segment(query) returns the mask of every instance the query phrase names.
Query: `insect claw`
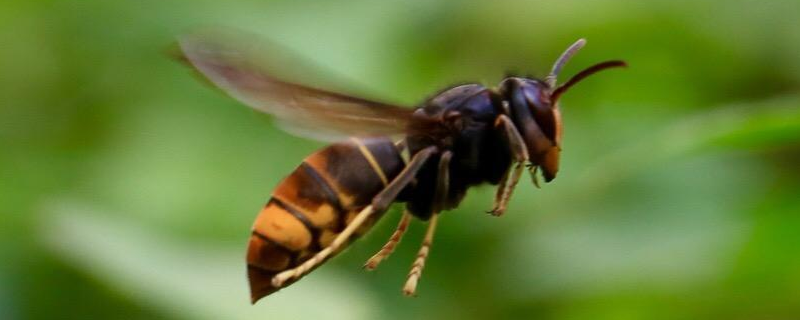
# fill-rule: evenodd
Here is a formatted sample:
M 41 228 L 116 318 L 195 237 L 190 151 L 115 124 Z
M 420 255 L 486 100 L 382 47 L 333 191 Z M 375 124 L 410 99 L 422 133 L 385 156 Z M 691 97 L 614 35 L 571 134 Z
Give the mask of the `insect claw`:
M 537 174 L 538 168 L 538 166 L 534 166 L 532 165 L 528 167 L 530 172 L 532 181 L 536 188 L 539 189 L 541 188 L 538 178 Z
M 498 217 L 504 214 L 505 208 L 494 208 L 493 210 L 486 212 L 489 214 L 493 216 Z
M 404 288 L 402 291 L 405 296 L 408 297 L 415 297 L 417 296 L 415 290 L 415 288 L 413 292 L 411 289 Z
M 372 271 L 376 269 L 378 263 L 376 263 L 371 259 L 365 263 L 362 267 L 364 269 L 368 271 Z
M 505 209 L 505 208 L 496 207 L 491 210 L 485 212 L 493 216 L 500 216 L 504 213 Z

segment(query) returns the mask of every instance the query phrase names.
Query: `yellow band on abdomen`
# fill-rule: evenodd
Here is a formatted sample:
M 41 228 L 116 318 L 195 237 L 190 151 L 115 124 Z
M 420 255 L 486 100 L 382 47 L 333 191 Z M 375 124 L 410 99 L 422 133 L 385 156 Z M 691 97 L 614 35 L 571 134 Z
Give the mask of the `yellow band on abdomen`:
M 377 174 L 385 186 L 388 184 L 388 180 L 385 174 L 373 155 L 371 151 L 357 138 L 350 138 L 358 147 L 360 151 L 373 169 Z

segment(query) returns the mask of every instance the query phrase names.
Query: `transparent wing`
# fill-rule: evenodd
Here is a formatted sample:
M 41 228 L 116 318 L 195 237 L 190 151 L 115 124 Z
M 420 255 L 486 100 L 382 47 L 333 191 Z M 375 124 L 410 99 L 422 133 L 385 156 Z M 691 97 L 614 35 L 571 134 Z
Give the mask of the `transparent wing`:
M 183 55 L 182 59 L 186 60 L 209 80 L 235 99 L 256 110 L 276 116 L 284 130 L 298 135 L 326 141 L 338 140 L 347 136 L 395 135 L 404 132 L 409 118 L 413 110 L 406 108 L 319 89 L 282 80 L 265 71 L 265 65 L 257 63 L 263 60 L 253 56 L 262 50 L 252 50 L 255 39 L 249 39 L 246 44 L 241 37 L 235 42 L 230 36 L 226 37 L 204 33 L 184 36 L 179 39 L 179 45 Z

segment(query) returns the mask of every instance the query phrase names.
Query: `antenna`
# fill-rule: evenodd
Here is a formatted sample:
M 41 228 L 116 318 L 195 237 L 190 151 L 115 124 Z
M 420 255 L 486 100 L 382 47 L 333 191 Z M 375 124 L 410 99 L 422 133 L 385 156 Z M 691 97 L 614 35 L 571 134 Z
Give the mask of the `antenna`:
M 555 88 L 558 76 L 561 70 L 566 63 L 586 44 L 586 40 L 582 38 L 578 40 L 564 51 L 561 56 L 557 59 L 552 68 L 551 71 L 545 79 L 545 83 L 551 88 Z
M 550 96 L 551 100 L 554 104 L 563 93 L 567 91 L 570 87 L 579 82 L 585 78 L 593 74 L 606 69 L 618 67 L 627 67 L 627 65 L 624 61 L 620 60 L 610 60 L 612 61 L 607 61 L 596 64 L 587 68 L 575 75 L 566 82 L 560 86 L 554 89 Z

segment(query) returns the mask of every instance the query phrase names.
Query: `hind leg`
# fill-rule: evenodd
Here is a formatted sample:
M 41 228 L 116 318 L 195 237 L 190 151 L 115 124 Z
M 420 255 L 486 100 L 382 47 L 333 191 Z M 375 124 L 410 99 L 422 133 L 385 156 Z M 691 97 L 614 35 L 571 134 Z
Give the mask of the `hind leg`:
M 399 243 L 409 224 L 412 216 L 405 210 L 395 231 L 385 245 L 365 263 L 364 268 L 368 270 L 374 270 L 382 260 L 386 259 L 394 250 Z
M 424 268 L 426 260 L 430 251 L 437 223 L 438 217 L 438 213 L 434 213 L 431 217 L 423 241 L 410 271 L 403 289 L 403 293 L 407 296 L 414 296 L 418 282 Z
M 274 276 L 271 281 L 274 287 L 281 287 L 288 281 L 298 279 L 323 262 L 344 245 L 350 237 L 371 215 L 385 211 L 388 206 L 396 197 L 405 186 L 412 181 L 414 177 L 422 166 L 433 153 L 436 152 L 436 147 L 428 147 L 414 155 L 411 161 L 396 178 L 391 181 L 373 200 L 372 204 L 360 211 L 341 233 L 336 236 L 330 245 L 318 252 L 312 257 L 294 268 L 282 272 Z
M 449 190 L 449 165 L 452 153 L 448 151 L 441 155 L 439 164 L 436 190 L 434 196 L 434 211 L 429 221 L 425 236 L 411 269 L 408 275 L 407 280 L 403 288 L 403 293 L 408 296 L 415 295 L 417 285 L 425 265 L 426 260 L 429 254 L 433 239 L 437 223 L 439 212 L 443 209 Z

